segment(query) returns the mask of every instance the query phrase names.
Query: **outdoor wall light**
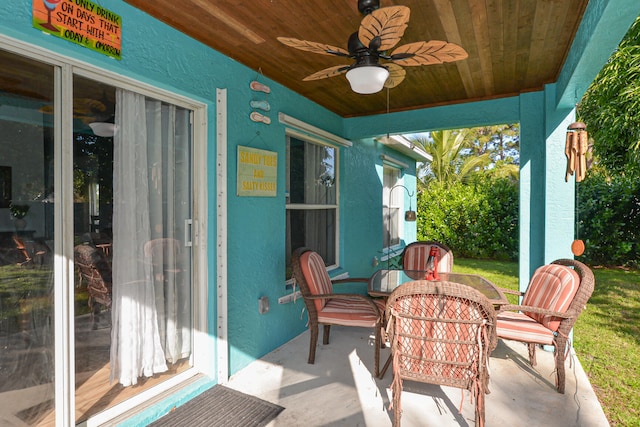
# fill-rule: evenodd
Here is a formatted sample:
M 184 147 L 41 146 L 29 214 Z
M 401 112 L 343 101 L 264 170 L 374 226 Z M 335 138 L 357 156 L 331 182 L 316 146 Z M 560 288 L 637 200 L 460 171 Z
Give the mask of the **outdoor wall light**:
M 405 213 L 405 221 L 412 222 L 416 221 L 417 217 L 417 215 L 415 211 L 411 210 L 411 205 L 409 209 Z
M 409 198 L 413 197 L 414 193 L 409 191 L 408 188 L 401 184 L 397 184 L 390 189 L 389 194 L 389 198 L 387 206 L 387 214 L 389 227 L 388 230 L 388 244 L 391 245 L 391 225 L 392 227 L 391 218 L 391 211 L 390 207 L 391 203 L 391 197 L 393 190 L 400 187 L 405 189 L 409 197 Z M 405 211 L 405 221 L 412 222 L 416 221 L 417 216 L 416 212 L 412 210 L 411 203 L 411 198 L 410 203 L 409 210 Z
M 412 210 L 411 199 L 412 196 L 413 198 L 414 193 L 409 191 L 408 188 L 403 185 L 399 184 L 398 184 L 394 186 L 393 186 L 389 192 L 389 203 L 390 205 L 391 195 L 393 190 L 399 187 L 401 187 L 405 189 L 410 199 L 410 203 L 409 208 L 410 209 L 405 212 L 405 221 L 411 222 L 416 221 L 417 217 L 417 216 L 416 212 Z M 389 210 L 389 221 L 390 219 L 390 208 Z
M 387 229 L 388 239 L 387 268 L 390 268 L 391 248 L 392 223 L 391 220 L 391 211 L 390 207 L 391 203 L 391 197 L 392 193 L 396 188 L 400 187 L 404 188 L 408 195 L 410 200 L 409 210 L 405 211 L 405 221 L 410 222 L 416 221 L 417 216 L 415 211 L 412 210 L 411 203 L 411 197 L 413 197 L 414 193 L 409 191 L 408 188 L 401 184 L 397 184 L 390 189 L 388 198 L 389 198 L 387 205 L 388 231 Z

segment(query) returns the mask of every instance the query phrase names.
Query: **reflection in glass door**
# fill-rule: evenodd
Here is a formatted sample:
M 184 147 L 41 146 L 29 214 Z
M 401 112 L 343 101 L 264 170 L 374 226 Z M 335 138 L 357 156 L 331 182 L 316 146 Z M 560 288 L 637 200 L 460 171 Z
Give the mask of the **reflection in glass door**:
M 0 402 L 0 425 L 51 425 L 54 421 L 54 270 L 53 266 L 54 236 L 53 186 L 54 166 L 53 114 L 54 68 L 0 49 Z
M 99 412 L 151 387 L 192 366 L 192 293 L 190 223 L 192 204 L 191 178 L 192 136 L 189 110 L 135 93 L 76 76 L 74 82 L 74 256 L 76 270 L 75 345 L 76 389 L 76 422 L 82 422 Z
M 193 366 L 193 332 L 191 227 L 192 207 L 192 143 L 191 110 L 79 76 L 73 77 L 73 87 L 65 87 L 64 69 L 0 49 L 0 425 L 51 426 L 69 419 L 79 423 L 181 374 Z M 60 112 L 54 104 L 54 87 L 64 93 L 73 92 L 73 107 L 62 105 Z M 62 232 L 63 214 L 73 209 L 73 229 Z M 65 275 L 66 253 L 74 257 L 74 270 L 69 278 Z M 73 110 L 72 122 L 59 127 L 61 113 Z M 75 383 L 75 399 L 68 399 L 68 384 Z M 62 185 L 72 169 L 73 179 Z M 73 135 L 67 140 L 58 140 L 59 135 Z M 73 290 L 73 298 L 67 298 L 67 290 Z M 74 155 L 66 157 L 70 147 Z

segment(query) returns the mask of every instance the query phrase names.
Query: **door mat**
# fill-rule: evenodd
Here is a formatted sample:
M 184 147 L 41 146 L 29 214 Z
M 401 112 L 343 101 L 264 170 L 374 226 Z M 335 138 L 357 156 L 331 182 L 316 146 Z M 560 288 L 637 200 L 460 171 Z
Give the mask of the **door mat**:
M 216 385 L 151 424 L 150 427 L 178 427 L 185 426 L 194 427 L 198 426 L 217 427 L 263 427 L 276 417 L 284 408 L 280 406 L 247 394 L 220 385 Z

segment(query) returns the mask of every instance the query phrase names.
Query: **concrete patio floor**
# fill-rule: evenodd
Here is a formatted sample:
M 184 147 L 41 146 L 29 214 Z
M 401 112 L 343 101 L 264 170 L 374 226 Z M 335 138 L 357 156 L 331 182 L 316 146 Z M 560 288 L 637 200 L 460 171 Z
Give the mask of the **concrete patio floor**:
M 392 425 L 393 412 L 388 409 L 391 396 L 389 389 L 392 379 L 391 368 L 381 380 L 373 377 L 373 353 L 372 340 L 367 329 L 332 326 L 330 345 L 318 344 L 315 365 L 307 364 L 309 337 L 308 331 L 233 375 L 226 386 L 283 406 L 285 410 L 267 427 L 284 426 L 363 426 L 380 427 Z M 490 360 L 491 379 L 490 386 L 491 393 L 486 396 L 486 427 L 501 426 L 597 427 L 610 425 L 576 356 L 566 362 L 566 386 L 565 395 L 555 392 L 553 354 L 540 349 L 537 353 L 538 364 L 533 370 L 528 363 L 526 347 L 520 343 L 500 340 Z M 474 405 L 468 392 L 453 388 L 404 382 L 402 425 L 406 427 L 423 426 L 474 426 Z M 390 351 L 384 348 L 381 353 L 381 366 L 386 360 Z M 462 404 L 462 413 L 457 412 Z

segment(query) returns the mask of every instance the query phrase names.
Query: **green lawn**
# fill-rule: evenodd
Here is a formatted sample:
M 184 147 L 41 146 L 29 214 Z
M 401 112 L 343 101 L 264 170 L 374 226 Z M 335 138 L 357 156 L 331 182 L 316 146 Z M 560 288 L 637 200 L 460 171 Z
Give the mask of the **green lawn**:
M 585 311 L 583 311 L 574 328 L 574 345 L 578 357 L 591 382 L 611 426 L 640 426 L 640 326 L 640 271 L 633 270 L 593 268 L 596 281 L 595 289 Z M 518 263 L 463 259 L 455 259 L 454 271 L 481 274 L 500 287 L 517 289 L 518 277 Z

